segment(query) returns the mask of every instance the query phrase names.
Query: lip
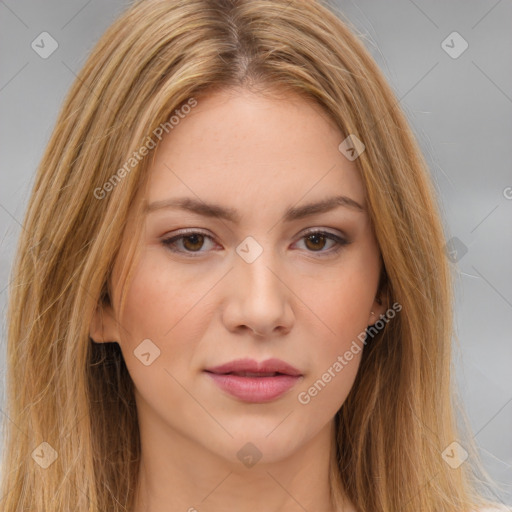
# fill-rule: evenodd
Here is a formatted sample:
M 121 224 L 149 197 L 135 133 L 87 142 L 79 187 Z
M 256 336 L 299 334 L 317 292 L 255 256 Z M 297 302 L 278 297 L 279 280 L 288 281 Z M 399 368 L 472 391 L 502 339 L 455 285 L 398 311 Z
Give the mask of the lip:
M 239 359 L 217 366 L 205 369 L 205 373 L 225 392 L 245 402 L 252 403 L 264 403 L 277 399 L 293 387 L 303 377 L 300 371 L 284 361 L 273 358 L 260 362 L 250 359 Z

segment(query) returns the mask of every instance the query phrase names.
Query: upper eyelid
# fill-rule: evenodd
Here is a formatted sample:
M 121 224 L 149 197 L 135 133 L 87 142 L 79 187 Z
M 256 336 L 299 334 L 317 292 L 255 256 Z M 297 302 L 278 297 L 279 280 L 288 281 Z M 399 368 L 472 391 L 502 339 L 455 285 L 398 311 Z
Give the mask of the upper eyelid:
M 319 233 L 317 232 L 331 234 L 337 236 L 341 238 L 348 238 L 346 234 L 343 230 L 337 230 L 337 232 L 333 232 L 330 228 L 315 227 L 311 228 L 307 228 L 301 232 L 303 234 L 300 236 L 305 236 L 312 233 Z
M 204 231 L 200 228 L 184 228 L 173 235 L 169 234 L 162 237 L 163 240 L 166 240 L 174 238 L 185 237 L 190 234 L 200 234 L 214 240 L 217 238 L 206 231 Z M 309 234 L 320 233 L 332 234 L 341 238 L 348 239 L 346 233 L 341 230 L 338 230 L 338 233 L 332 232 L 330 229 L 332 228 L 312 227 L 310 228 L 305 228 L 301 233 L 299 238 L 309 235 Z
M 198 234 L 210 239 L 211 241 L 216 243 L 216 237 L 210 234 L 199 229 L 190 229 L 186 231 L 179 231 L 178 233 L 165 235 L 160 239 L 164 242 L 175 239 L 178 240 L 194 234 Z

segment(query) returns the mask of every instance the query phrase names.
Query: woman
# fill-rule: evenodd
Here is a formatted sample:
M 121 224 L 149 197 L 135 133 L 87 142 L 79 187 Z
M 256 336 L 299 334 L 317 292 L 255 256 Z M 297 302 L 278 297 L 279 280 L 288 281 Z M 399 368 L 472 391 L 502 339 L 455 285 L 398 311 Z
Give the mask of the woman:
M 134 5 L 104 34 L 69 93 L 39 169 L 19 245 L 10 299 L 8 353 L 9 385 L 3 509 L 101 511 L 222 510 L 408 512 L 469 512 L 488 505 L 476 485 L 474 449 L 457 428 L 450 372 L 451 284 L 440 219 L 424 162 L 395 97 L 364 47 L 338 18 L 321 4 L 308 0 L 144 0 Z

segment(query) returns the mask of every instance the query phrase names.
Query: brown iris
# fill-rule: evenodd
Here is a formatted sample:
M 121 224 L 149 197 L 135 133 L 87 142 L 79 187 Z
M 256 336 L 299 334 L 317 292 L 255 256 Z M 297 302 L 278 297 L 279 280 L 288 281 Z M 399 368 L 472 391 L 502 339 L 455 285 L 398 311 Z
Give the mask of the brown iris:
M 325 244 L 327 237 L 324 235 L 320 233 L 316 233 L 314 234 L 308 235 L 306 238 L 306 246 L 310 249 L 314 250 L 318 250 L 322 249 L 325 245 Z M 309 246 L 308 242 L 312 242 L 313 246 Z
M 204 235 L 198 234 L 190 234 L 192 235 L 188 235 L 183 238 L 183 246 L 188 250 L 192 251 L 196 251 L 200 249 L 204 243 Z M 187 242 L 191 242 L 190 244 Z

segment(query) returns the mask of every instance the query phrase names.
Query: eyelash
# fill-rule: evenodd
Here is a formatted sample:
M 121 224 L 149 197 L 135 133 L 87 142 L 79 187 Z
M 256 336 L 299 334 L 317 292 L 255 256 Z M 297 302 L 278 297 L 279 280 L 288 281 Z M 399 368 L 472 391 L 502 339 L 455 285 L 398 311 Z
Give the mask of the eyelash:
M 301 241 L 312 235 L 320 235 L 335 242 L 338 245 L 334 249 L 314 251 L 306 251 L 314 254 L 318 254 L 322 257 L 336 254 L 342 250 L 344 246 L 349 245 L 349 241 L 333 233 L 317 229 L 312 229 L 301 235 Z M 199 230 L 193 229 L 183 231 L 179 234 L 162 240 L 162 244 L 171 251 L 177 253 L 185 254 L 189 257 L 197 257 L 206 251 L 194 251 L 180 250 L 173 248 L 173 244 L 177 241 L 196 234 L 201 235 L 214 242 L 213 237 Z

